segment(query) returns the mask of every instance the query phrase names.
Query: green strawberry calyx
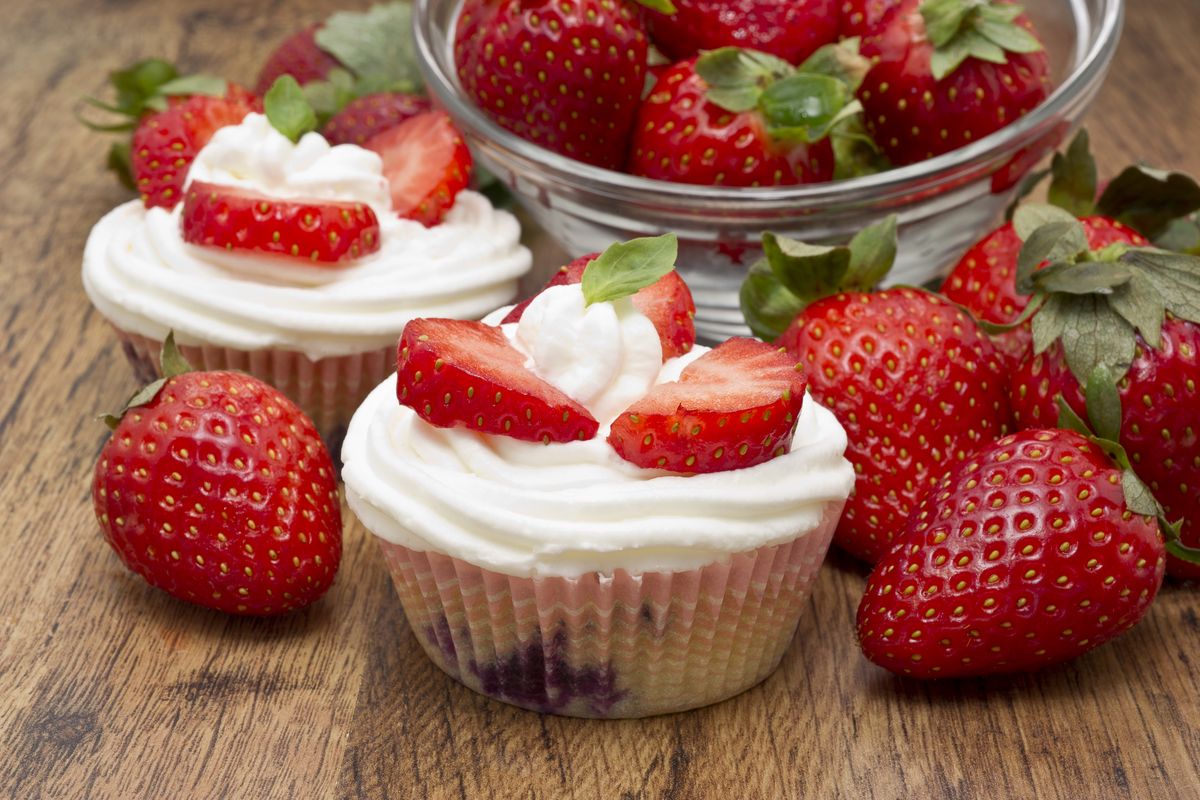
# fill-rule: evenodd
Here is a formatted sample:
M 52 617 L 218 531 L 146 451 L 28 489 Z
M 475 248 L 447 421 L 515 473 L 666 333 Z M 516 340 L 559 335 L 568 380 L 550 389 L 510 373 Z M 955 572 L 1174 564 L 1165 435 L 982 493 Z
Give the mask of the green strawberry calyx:
M 1059 413 L 1058 427 L 1080 433 L 1102 449 L 1122 471 L 1122 489 L 1126 506 L 1130 512 L 1156 519 L 1165 541 L 1165 547 L 1170 554 L 1188 563 L 1200 564 L 1200 550 L 1186 546 L 1180 540 L 1182 521 L 1171 521 L 1166 518 L 1165 511 L 1144 481 L 1137 475 L 1127 452 L 1120 442 L 1120 432 L 1123 418 L 1121 402 L 1116 380 L 1106 365 L 1098 364 L 1084 385 L 1087 422 L 1080 417 L 1061 394 L 1056 397 Z
M 675 268 L 678 252 L 678 241 L 675 234 L 670 233 L 659 236 L 638 238 L 612 245 L 586 266 L 581 279 L 581 287 L 587 306 L 599 302 L 610 302 L 633 295 L 641 289 L 651 285 Z
M 130 409 L 150 403 L 169 379 L 185 373 L 195 371 L 191 364 L 183 356 L 176 345 L 173 329 L 167 334 L 160 352 L 160 368 L 163 376 L 153 381 L 137 391 L 128 399 L 118 414 L 103 414 L 100 418 L 111 430 L 115 430 L 123 417 Z
M 954 72 L 969 57 L 996 64 L 1006 64 L 1008 53 L 1026 54 L 1041 51 L 1043 47 L 1040 41 L 1017 20 L 1024 11 L 1022 6 L 996 0 L 925 0 L 920 7 L 928 39 L 934 46 L 931 62 L 931 71 L 937 81 Z
M 265 114 L 271 126 L 295 143 L 306 133 L 316 130 L 318 126 L 318 118 L 299 83 L 290 75 L 285 74 L 276 79 L 263 98 L 263 105 Z
M 767 53 L 736 47 L 723 47 L 705 53 L 696 60 L 695 71 L 708 85 L 707 100 L 735 114 L 757 110 L 765 121 L 767 134 L 774 140 L 814 143 L 831 136 L 840 125 L 861 114 L 862 106 L 854 97 L 854 92 L 870 65 L 858 52 L 858 41 L 852 39 L 821 48 L 799 67 Z
M 76 118 L 90 130 L 106 133 L 125 133 L 134 131 L 145 114 L 166 110 L 170 98 L 200 94 L 220 97 L 226 95 L 228 84 L 224 79 L 205 74 L 181 75 L 175 65 L 162 59 L 152 58 L 140 61 L 125 69 L 113 71 L 109 75 L 109 81 L 116 95 L 115 102 L 106 102 L 91 96 L 83 98 L 84 104 L 116 116 L 112 121 L 98 122 L 87 118 L 77 111 Z M 129 139 L 124 137 L 111 145 L 107 157 L 107 165 L 126 188 L 136 191 L 131 165 L 131 147 Z
M 897 250 L 897 216 L 891 215 L 859 232 L 846 246 L 813 245 L 770 232 L 762 235 L 764 256 L 751 267 L 739 293 L 740 305 L 747 323 L 755 335 L 768 342 L 777 339 L 800 311 L 813 302 L 842 291 L 870 291 L 880 283 L 893 266 Z
M 1066 210 L 1076 217 L 1102 215 L 1128 225 L 1163 249 L 1200 255 L 1200 219 L 1195 212 L 1200 211 L 1200 185 L 1195 178 L 1184 173 L 1164 171 L 1141 165 L 1130 165 L 1112 179 L 1100 193 L 1096 162 L 1090 150 L 1090 139 L 1086 129 L 1081 129 L 1064 152 L 1055 153 L 1050 168 L 1030 175 L 1018 190 L 1017 201 L 1026 196 L 1047 176 L 1051 177 L 1047 198 L 1050 204 Z M 1009 209 L 1009 218 L 1014 217 L 1016 204 Z
M 1096 368 L 1102 365 L 1120 382 L 1134 361 L 1139 336 L 1151 348 L 1161 347 L 1161 330 L 1167 313 L 1200 325 L 1200 257 L 1145 247 L 1116 244 L 1095 252 L 1089 249 L 1087 235 L 1081 223 L 1069 212 L 1053 206 L 1025 205 L 1014 216 L 1013 225 L 1024 243 L 1017 261 L 1016 291 L 1033 296 L 1021 318 L 1007 326 L 989 326 L 989 330 L 1010 329 L 1031 319 L 1034 354 L 1041 354 L 1057 342 L 1061 343 L 1066 364 L 1082 387 Z

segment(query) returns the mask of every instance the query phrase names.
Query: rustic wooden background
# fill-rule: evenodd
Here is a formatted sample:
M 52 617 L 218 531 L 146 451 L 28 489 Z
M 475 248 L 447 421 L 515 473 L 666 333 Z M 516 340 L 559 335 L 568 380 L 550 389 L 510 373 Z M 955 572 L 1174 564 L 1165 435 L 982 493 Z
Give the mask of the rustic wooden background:
M 297 798 L 341 796 L 411 798 L 971 798 L 1200 798 L 1199 588 L 1168 584 L 1145 622 L 1126 637 L 1070 665 L 1035 676 L 933 685 L 897 680 L 861 659 L 853 640 L 852 615 L 864 583 L 861 569 L 835 555 L 825 567 L 797 639 L 779 671 L 760 687 L 717 707 L 644 721 L 594 722 L 538 716 L 483 699 L 453 683 L 428 663 L 408 629 L 373 544 L 355 522 L 347 525 L 344 569 L 329 597 L 305 613 L 270 621 L 232 619 L 176 603 L 125 572 L 97 534 L 87 494 L 92 464 L 107 432 L 90 415 L 113 406 L 130 390 L 130 375 L 111 337 L 83 294 L 78 277 L 82 245 L 92 223 L 125 196 L 103 171 L 104 142 L 71 119 L 80 96 L 101 91 L 107 70 L 153 53 L 249 82 L 269 45 L 295 26 L 323 17 L 333 5 L 315 0 L 106 0 L 5 0 L 0 18 L 0 315 L 4 345 L 0 385 L 0 505 L 7 523 L 0 531 L 0 798 Z M 1136 158 L 1200 173 L 1200 67 L 1196 59 L 1200 1 L 1129 0 L 1129 25 L 1114 72 L 1090 118 L 1094 147 L 1109 170 Z

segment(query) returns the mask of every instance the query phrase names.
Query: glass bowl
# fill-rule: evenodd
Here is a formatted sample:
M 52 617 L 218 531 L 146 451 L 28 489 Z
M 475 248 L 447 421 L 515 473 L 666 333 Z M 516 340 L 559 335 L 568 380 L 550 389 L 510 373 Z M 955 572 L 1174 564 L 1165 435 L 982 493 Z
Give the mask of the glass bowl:
M 680 237 L 679 269 L 696 297 L 698 334 L 709 342 L 747 333 L 737 299 L 741 280 L 761 252 L 757 242 L 765 229 L 815 243 L 843 243 L 864 226 L 895 212 L 900 218 L 900 250 L 890 283 L 922 284 L 942 274 L 994 224 L 1013 197 L 1021 178 L 1067 137 L 1098 92 L 1116 50 L 1123 22 L 1124 0 L 1035 0 L 1024 4 L 1046 45 L 1056 89 L 1041 106 L 1007 127 L 968 146 L 921 163 L 870 176 L 810 186 L 757 188 L 694 186 L 636 177 L 584 164 L 519 138 L 488 119 L 463 92 L 457 79 L 452 52 L 454 26 L 461 0 L 415 0 L 414 28 L 420 63 L 429 90 L 461 127 L 478 160 L 510 188 L 521 205 L 572 257 L 603 249 L 614 241 L 673 231 Z

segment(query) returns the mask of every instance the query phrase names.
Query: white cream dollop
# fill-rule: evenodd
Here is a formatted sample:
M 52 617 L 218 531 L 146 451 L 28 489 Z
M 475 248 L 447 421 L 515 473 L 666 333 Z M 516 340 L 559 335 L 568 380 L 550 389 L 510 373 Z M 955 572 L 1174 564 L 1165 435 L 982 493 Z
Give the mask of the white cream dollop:
M 263 116 L 251 114 L 240 124 L 219 130 L 193 163 L 189 178 L 236 185 L 266 194 L 362 202 L 371 205 L 380 221 L 380 250 L 339 268 L 314 267 L 273 256 L 194 246 L 183 242 L 180 230 L 181 209 L 145 208 L 140 201 L 125 202 L 100 220 L 89 235 L 83 258 L 83 284 L 94 305 L 118 328 L 160 340 L 172 328 L 182 344 L 211 344 L 245 350 L 276 348 L 302 351 L 313 359 L 364 352 L 392 345 L 407 322 L 416 316 L 477 318 L 514 298 L 519 278 L 532 266 L 530 252 L 520 244 L 520 227 L 511 214 L 496 210 L 484 196 L 470 191 L 461 191 L 443 223 L 431 228 L 393 215 L 379 156 L 355 145 L 330 146 L 319 134 L 307 134 L 295 145 L 268 125 Z
M 599 422 L 610 421 L 652 386 L 662 367 L 661 345 L 653 323 L 634 307 L 630 298 L 587 305 L 580 284 L 549 287 L 535 297 L 515 326 L 505 326 L 513 345 L 528 356 L 527 367 L 586 407 Z
M 620 458 L 605 439 L 612 420 L 651 386 L 677 379 L 685 366 L 708 351 L 703 346 L 663 364 L 656 330 L 632 305 L 613 304 L 608 312 L 585 309 L 567 292 L 547 291 L 531 319 L 537 300 L 527 308 L 519 324 L 504 326 L 507 336 L 530 357 L 532 369 L 589 407 L 602 427 L 591 440 L 547 445 L 475 432 L 466 427 L 436 428 L 397 401 L 395 375 L 376 388 L 355 413 L 341 452 L 347 501 L 366 527 L 381 538 L 421 551 L 437 551 L 504 574 L 572 576 L 590 572 L 687 570 L 717 561 L 733 553 L 784 542 L 815 530 L 838 515 L 853 484 L 853 470 L 844 457 L 846 434 L 831 412 L 806 396 L 788 453 L 748 468 L 687 476 L 640 468 Z M 592 332 L 602 332 L 607 338 L 587 341 Z M 646 357 L 653 351 L 656 361 L 647 368 Z M 554 343 L 557 323 L 563 346 Z

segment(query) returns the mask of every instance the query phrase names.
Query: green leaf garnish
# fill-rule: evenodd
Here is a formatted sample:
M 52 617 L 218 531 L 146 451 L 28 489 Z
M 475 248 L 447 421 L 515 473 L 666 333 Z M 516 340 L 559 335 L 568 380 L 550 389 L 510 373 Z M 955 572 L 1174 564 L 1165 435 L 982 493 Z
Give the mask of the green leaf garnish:
M 652 284 L 674 269 L 678 253 L 678 241 L 675 234 L 670 233 L 655 237 L 645 237 L 611 245 L 585 268 L 582 278 L 582 289 L 587 306 L 599 302 L 609 302 L 632 295 L 641 289 Z
M 297 142 L 303 134 L 315 130 L 318 122 L 314 111 L 297 81 L 290 75 L 281 75 L 264 95 L 263 102 L 264 110 L 270 124 L 293 142 Z
M 335 57 L 355 74 L 361 94 L 386 91 L 414 91 L 422 85 L 411 32 L 411 7 L 409 3 L 395 2 L 372 7 L 364 12 L 345 11 L 332 14 L 314 36 L 319 47 Z
M 203 95 L 217 97 L 225 96 L 227 89 L 227 83 L 224 79 L 214 76 L 202 74 L 195 74 L 167 81 L 158 87 L 158 94 L 168 96 Z

